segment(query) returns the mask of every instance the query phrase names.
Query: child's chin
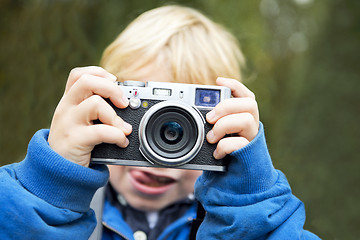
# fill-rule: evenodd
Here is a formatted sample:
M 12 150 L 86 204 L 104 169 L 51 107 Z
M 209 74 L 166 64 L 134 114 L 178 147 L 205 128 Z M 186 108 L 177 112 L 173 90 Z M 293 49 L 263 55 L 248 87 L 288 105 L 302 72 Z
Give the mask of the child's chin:
M 167 199 L 152 199 L 146 198 L 142 197 L 144 198 L 137 198 L 136 201 L 131 201 L 129 202 L 132 207 L 136 209 L 141 211 L 148 212 L 159 211 L 165 207 L 171 204 L 173 202 L 171 202 Z

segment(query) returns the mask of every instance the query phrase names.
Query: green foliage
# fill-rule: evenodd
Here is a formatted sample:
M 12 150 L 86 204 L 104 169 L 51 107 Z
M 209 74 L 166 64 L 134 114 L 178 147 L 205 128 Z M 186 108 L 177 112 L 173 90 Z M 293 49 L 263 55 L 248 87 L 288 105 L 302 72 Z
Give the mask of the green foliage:
M 360 191 L 357 185 L 360 181 L 359 144 L 360 133 L 359 122 L 360 118 L 359 79 L 360 26 L 359 1 L 270 0 L 252 1 L 227 0 L 165 1 L 156 0 L 138 1 L 114 0 L 103 1 L 97 0 L 60 1 L 50 0 L 2 0 L 0 7 L 0 165 L 20 161 L 26 153 L 26 145 L 36 130 L 49 127 L 54 110 L 63 92 L 68 73 L 73 67 L 98 64 L 103 50 L 132 19 L 144 11 L 161 5 L 175 3 L 197 8 L 226 27 L 238 37 L 247 59 L 244 81 L 247 86 L 256 93 L 274 165 L 287 175 L 295 194 L 304 201 L 307 211 L 307 221 L 305 227 L 326 239 L 355 239 L 359 235 Z

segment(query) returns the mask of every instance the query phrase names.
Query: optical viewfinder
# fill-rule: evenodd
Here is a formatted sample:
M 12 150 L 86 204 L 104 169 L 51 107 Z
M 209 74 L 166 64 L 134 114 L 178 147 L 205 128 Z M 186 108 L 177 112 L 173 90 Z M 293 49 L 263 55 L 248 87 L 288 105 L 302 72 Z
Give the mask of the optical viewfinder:
M 154 88 L 153 91 L 153 95 L 160 96 L 171 96 L 171 89 L 159 88 Z
M 195 104 L 196 106 L 209 107 L 215 107 L 220 101 L 220 90 L 210 89 L 196 89 Z

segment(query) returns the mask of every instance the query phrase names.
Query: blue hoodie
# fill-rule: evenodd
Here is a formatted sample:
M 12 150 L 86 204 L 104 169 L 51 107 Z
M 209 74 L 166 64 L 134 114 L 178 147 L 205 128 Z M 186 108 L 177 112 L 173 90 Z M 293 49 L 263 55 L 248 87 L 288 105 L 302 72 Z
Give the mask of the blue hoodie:
M 29 144 L 27 156 L 22 162 L 0 167 L 0 239 L 88 239 L 97 223 L 93 210 L 89 208 L 92 197 L 97 189 L 106 184 L 109 174 L 105 165 L 95 165 L 91 168 L 82 167 L 65 159 L 52 150 L 47 143 L 48 130 L 40 130 L 33 137 Z M 198 231 L 197 239 L 319 239 L 317 236 L 303 229 L 305 218 L 305 212 L 303 203 L 293 195 L 284 174 L 274 169 L 266 145 L 263 127 L 261 123 L 259 132 L 255 139 L 245 147 L 232 153 L 232 160 L 226 173 L 216 172 L 205 172 L 200 176 L 195 185 L 195 196 L 203 205 L 207 213 L 205 218 Z M 103 239 L 133 239 L 133 233 L 122 217 L 120 212 L 108 202 L 105 202 L 103 217 L 104 227 Z M 195 210 L 193 206 L 187 213 L 164 230 L 159 239 L 188 239 L 191 219 L 195 218 Z

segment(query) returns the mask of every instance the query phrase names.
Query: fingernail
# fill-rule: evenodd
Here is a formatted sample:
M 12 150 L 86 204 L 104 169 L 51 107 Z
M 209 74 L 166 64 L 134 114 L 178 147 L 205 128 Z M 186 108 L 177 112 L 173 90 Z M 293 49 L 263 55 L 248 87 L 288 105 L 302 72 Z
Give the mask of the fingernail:
M 214 119 L 215 115 L 215 110 L 212 110 L 206 114 L 206 117 L 208 121 L 210 121 Z
M 219 77 L 215 80 L 218 81 L 223 81 L 228 79 L 229 78 Z
M 130 103 L 129 102 L 128 98 L 124 95 L 122 95 L 122 101 L 126 106 Z
M 214 133 L 213 130 L 210 130 L 207 135 L 207 140 L 210 142 L 212 142 L 215 136 L 214 137 Z
M 131 132 L 132 130 L 132 125 L 128 124 L 130 123 L 124 122 L 123 127 L 124 125 L 124 127 L 127 132 Z
M 219 155 L 216 149 L 213 153 L 213 157 L 216 159 L 220 158 L 219 157 Z
M 127 137 L 125 140 L 124 147 L 127 147 L 129 145 L 129 141 Z
M 114 75 L 110 73 L 109 74 L 110 79 L 114 81 L 114 83 L 117 79 L 118 78 Z

